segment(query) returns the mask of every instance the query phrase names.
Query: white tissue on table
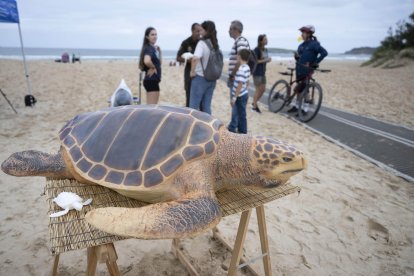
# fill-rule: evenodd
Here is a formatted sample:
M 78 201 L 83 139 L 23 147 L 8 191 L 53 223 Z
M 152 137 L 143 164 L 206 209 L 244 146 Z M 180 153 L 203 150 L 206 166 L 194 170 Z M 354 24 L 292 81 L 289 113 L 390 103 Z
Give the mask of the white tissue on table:
M 84 202 L 82 202 L 83 199 L 76 194 L 71 192 L 61 192 L 57 197 L 53 199 L 53 203 L 54 202 L 60 207 L 65 210 L 50 214 L 50 217 L 59 217 L 64 215 L 68 213 L 70 209 L 71 210 L 74 209 L 78 211 L 79 211 L 83 208 L 82 207 L 91 203 L 92 199 L 90 198 Z

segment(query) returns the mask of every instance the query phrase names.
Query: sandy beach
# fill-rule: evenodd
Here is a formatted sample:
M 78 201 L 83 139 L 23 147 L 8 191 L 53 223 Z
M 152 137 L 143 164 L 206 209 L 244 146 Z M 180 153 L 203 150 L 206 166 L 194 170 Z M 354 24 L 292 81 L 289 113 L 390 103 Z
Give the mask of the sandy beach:
M 313 133 L 291 120 L 279 115 L 268 112 L 266 106 L 260 104 L 263 114 L 247 111 L 249 133 L 273 137 L 293 143 L 308 155 L 309 168 L 291 179 L 291 183 L 302 188 L 300 195 L 291 195 L 265 205 L 273 275 L 414 275 L 414 184 L 393 175 Z M 0 60 L 0 87 L 17 110 L 16 115 L 0 94 L 0 162 L 16 151 L 33 149 L 53 153 L 59 149 L 58 132 L 65 122 L 77 114 L 107 107 L 107 100 L 123 78 L 136 97 L 139 89 L 137 63 L 132 61 L 84 61 L 80 64 L 62 64 L 51 61 L 29 61 L 28 65 L 33 92 L 38 101 L 34 108 L 25 108 L 23 99 L 27 89 L 21 61 Z M 330 74 L 318 74 L 314 76 L 324 88 L 324 105 L 408 127 L 414 129 L 414 64 L 390 70 L 360 66 L 360 61 L 328 61 L 323 62 L 322 68 L 333 69 Z M 44 194 L 45 179 L 41 177 L 15 178 L 0 172 L 0 275 L 49 275 L 53 259 L 49 249 L 47 206 Z M 118 265 L 123 275 L 186 275 L 186 270 L 170 252 L 170 240 L 150 241 L 130 239 L 114 243 L 118 254 Z M 197 237 L 183 240 L 184 248 L 201 275 L 226 275 L 231 256 L 223 247 L 211 239 L 211 231 Z M 171 67 L 164 61 L 160 100 L 161 104 L 184 105 L 183 67 Z M 84 275 L 86 268 L 86 249 L 62 254 L 60 258 L 59 275 Z M 228 92 L 225 82 L 218 80 L 212 104 L 212 114 L 226 123 L 230 120 L 230 106 L 228 102 Z M 248 259 L 261 255 L 256 218 L 253 213 L 247 235 L 245 249 Z M 227 239 L 234 243 L 239 216 L 233 215 L 222 220 L 218 226 Z M 277 73 L 286 69 L 286 62 L 274 61 L 268 67 L 268 87 L 281 76 Z M 102 263 L 98 268 L 98 275 L 107 275 L 106 267 Z M 262 272 L 262 261 L 257 261 L 254 265 Z M 145 104 L 145 93 L 142 87 L 143 100 Z M 243 272 L 239 275 L 250 275 Z

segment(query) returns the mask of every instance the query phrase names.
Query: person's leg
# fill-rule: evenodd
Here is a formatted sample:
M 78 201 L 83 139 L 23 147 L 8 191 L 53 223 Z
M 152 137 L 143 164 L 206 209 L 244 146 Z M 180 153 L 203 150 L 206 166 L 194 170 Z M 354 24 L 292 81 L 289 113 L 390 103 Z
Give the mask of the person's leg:
M 207 83 L 206 89 L 202 99 L 201 105 L 202 111 L 203 111 L 211 115 L 212 114 L 211 109 L 211 104 L 215 87 L 216 87 L 216 81 L 206 81 Z
M 262 84 L 257 88 L 259 88 L 258 90 L 258 94 L 256 100 L 256 105 L 257 107 L 257 102 L 260 101 L 260 100 L 264 93 L 266 88 L 266 84 Z
M 253 100 L 252 104 L 253 108 L 255 108 L 257 107 L 257 103 L 259 96 L 260 83 L 259 78 L 261 77 L 257 76 L 253 76 L 253 82 L 255 86 L 255 90 L 253 98 Z
M 191 84 L 191 80 L 192 80 L 190 76 L 186 76 L 185 74 L 184 79 L 184 85 L 186 96 L 186 105 L 184 106 L 189 107 L 190 100 Z
M 233 85 L 234 81 L 228 80 L 227 82 L 227 86 L 229 89 L 229 100 L 231 100 L 232 94 Z
M 302 78 L 297 84 L 294 89 L 294 91 L 296 94 L 295 99 L 291 101 L 293 102 L 291 103 L 292 107 L 286 112 L 290 113 L 293 113 L 298 111 L 298 99 L 300 94 L 306 86 L 306 81 Z
M 236 103 L 238 116 L 238 129 L 239 133 L 247 134 L 247 121 L 246 108 L 248 100 L 248 94 L 245 94 L 237 99 Z
M 237 133 L 238 129 L 238 111 L 237 106 L 235 103 L 232 107 L 232 111 L 231 120 L 228 126 L 228 130 L 231 132 Z
M 159 85 L 159 81 L 153 80 L 144 80 L 144 88 L 146 89 L 147 93 L 146 95 L 147 99 L 147 104 L 158 104 L 159 97 L 160 91 Z
M 196 75 L 192 80 L 191 85 L 190 100 L 189 107 L 194 109 L 199 110 L 203 95 L 204 94 L 205 86 L 203 82 L 204 78 L 200 76 Z
M 259 94 L 259 86 L 255 86 L 255 91 L 253 97 L 253 99 L 252 103 L 253 109 L 257 107 L 258 96 Z
M 255 92 L 253 98 L 252 106 L 252 110 L 257 112 L 260 113 L 261 113 L 261 111 L 258 106 L 258 103 L 263 95 L 265 91 L 266 87 L 266 77 L 264 76 L 256 76 L 254 77 L 255 89 L 256 87 Z
M 159 96 L 159 91 L 150 91 L 152 92 L 147 92 L 147 104 L 158 104 Z
M 237 132 L 237 124 L 238 126 L 237 117 L 237 110 L 234 105 L 232 108 L 231 119 L 231 120 L 228 126 L 228 130 L 232 132 Z M 227 84 L 228 87 L 230 92 L 229 103 L 231 99 L 231 94 L 233 87 L 233 81 L 228 81 Z

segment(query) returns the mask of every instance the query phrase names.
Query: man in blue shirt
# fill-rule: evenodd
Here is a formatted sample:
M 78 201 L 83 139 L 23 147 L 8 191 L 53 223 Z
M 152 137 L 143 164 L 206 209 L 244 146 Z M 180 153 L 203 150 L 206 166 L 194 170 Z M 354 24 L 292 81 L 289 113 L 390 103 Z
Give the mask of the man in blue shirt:
M 303 33 L 301 35 L 304 42 L 298 46 L 298 50 L 295 54 L 296 64 L 296 78 L 298 81 L 297 85 L 295 88 L 295 92 L 300 93 L 304 90 L 310 79 L 313 73 L 313 70 L 317 68 L 319 64 L 328 54 L 326 50 L 322 47 L 315 36 L 313 36 L 315 29 L 313 25 L 302 26 L 299 30 Z M 289 113 L 297 112 L 297 103 L 295 103 L 295 106 L 288 110 Z

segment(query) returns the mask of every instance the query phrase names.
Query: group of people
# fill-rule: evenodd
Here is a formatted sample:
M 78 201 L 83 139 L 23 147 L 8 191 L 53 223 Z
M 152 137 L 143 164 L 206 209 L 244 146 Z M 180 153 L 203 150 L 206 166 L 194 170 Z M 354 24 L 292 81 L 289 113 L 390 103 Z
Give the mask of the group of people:
M 234 39 L 234 43 L 230 52 L 228 68 L 228 83 L 230 104 L 232 108 L 231 120 L 228 126 L 228 131 L 240 133 L 247 133 L 247 120 L 246 111 L 248 99 L 249 76 L 253 75 L 253 80 L 255 87 L 255 92 L 252 104 L 252 110 L 256 112 L 261 113 L 258 103 L 266 88 L 266 64 L 271 62 L 266 46 L 268 42 L 265 34 L 259 34 L 254 52 L 257 58 L 257 65 L 252 73 L 248 63 L 251 53 L 251 48 L 247 39 L 242 35 L 243 25 L 240 21 L 235 20 L 230 23 L 229 32 L 230 37 Z M 211 114 L 211 104 L 217 80 L 208 80 L 204 76 L 211 50 L 220 51 L 215 23 L 207 20 L 200 24 L 195 22 L 191 27 L 191 36 L 182 41 L 176 57 L 177 62 L 186 62 L 184 73 L 184 88 L 186 95 L 186 106 L 195 109 Z M 156 45 L 157 37 L 156 28 L 150 27 L 146 29 L 139 61 L 140 70 L 146 72 L 143 84 L 147 92 L 147 104 L 157 104 L 159 99 L 161 75 L 161 67 L 162 57 L 160 47 Z M 315 29 L 312 25 L 300 28 L 304 42 L 300 45 L 295 53 L 296 65 L 296 75 L 298 82 L 295 91 L 301 92 L 305 87 L 314 70 L 327 55 L 327 51 L 321 46 L 314 35 Z M 298 107 L 294 106 L 287 112 L 296 112 Z M 189 58 L 185 53 L 191 53 Z

